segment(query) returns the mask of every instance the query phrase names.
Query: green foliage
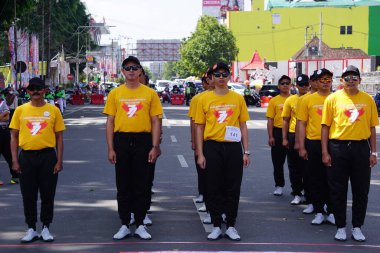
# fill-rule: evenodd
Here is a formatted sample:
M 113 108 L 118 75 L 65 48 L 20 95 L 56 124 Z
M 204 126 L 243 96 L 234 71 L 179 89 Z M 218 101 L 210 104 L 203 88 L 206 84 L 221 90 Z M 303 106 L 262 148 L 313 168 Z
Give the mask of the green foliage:
M 180 76 L 187 76 L 192 75 L 199 76 L 205 72 L 207 68 L 218 62 L 225 62 L 229 63 L 233 61 L 238 53 L 238 49 L 236 45 L 236 39 L 231 32 L 223 25 L 219 24 L 216 18 L 208 16 L 202 16 L 198 22 L 195 32 L 188 38 L 183 41 L 180 50 L 181 57 L 180 61 L 175 64 L 175 69 Z
M 50 43 L 50 57 L 52 57 L 61 50 L 63 45 L 66 55 L 76 56 L 77 50 L 77 32 L 79 26 L 89 26 L 89 17 L 86 13 L 86 9 L 83 3 L 79 0 L 17 0 L 16 13 L 18 19 L 17 24 L 18 28 L 37 34 L 40 44 L 40 49 L 42 46 L 42 35 L 45 39 L 45 60 L 47 55 L 49 32 L 48 28 L 49 20 L 49 13 L 51 10 Z M 14 19 L 14 1 L 10 0 L 1 0 L 0 7 L 0 30 L 5 32 L 0 34 L 0 50 L 6 50 L 3 56 L 0 56 L 0 63 L 4 61 L 9 63 L 9 58 L 8 43 L 6 34 Z M 86 48 L 82 45 L 87 45 L 89 40 L 88 29 L 80 30 L 80 50 L 83 55 Z M 43 15 L 44 17 L 44 31 L 42 31 L 43 23 Z M 41 57 L 42 52 L 39 53 Z
M 167 80 L 171 80 L 172 78 L 177 76 L 177 74 L 175 68 L 175 62 L 166 62 L 164 65 L 163 75 L 163 79 Z

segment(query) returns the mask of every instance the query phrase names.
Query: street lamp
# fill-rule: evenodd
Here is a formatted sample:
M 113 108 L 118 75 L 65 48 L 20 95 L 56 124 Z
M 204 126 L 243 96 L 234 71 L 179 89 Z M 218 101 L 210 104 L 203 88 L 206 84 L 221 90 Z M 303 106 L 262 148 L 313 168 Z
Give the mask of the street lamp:
M 78 35 L 77 38 L 77 49 L 76 66 L 76 83 L 79 84 L 79 36 L 81 32 L 80 31 L 81 29 L 94 28 L 103 28 L 116 27 L 114 26 L 97 25 L 93 25 L 91 26 L 78 26 L 77 30 L 76 30 Z M 110 32 L 108 31 L 107 31 L 108 33 Z

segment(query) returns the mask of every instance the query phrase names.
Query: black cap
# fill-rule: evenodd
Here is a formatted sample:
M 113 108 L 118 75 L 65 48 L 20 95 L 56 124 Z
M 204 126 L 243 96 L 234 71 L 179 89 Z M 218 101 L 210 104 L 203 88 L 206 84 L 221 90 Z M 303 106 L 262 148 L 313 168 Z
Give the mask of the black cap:
M 317 80 L 318 76 L 317 78 L 317 74 L 318 70 L 314 70 L 313 74 L 309 76 L 311 77 L 309 79 L 313 81 L 316 80 Z
M 35 77 L 29 80 L 29 85 L 27 87 L 28 90 L 31 90 L 35 88 L 35 87 L 44 88 L 45 88 L 45 84 L 43 80 L 42 79 L 38 77 Z
M 307 75 L 303 74 L 299 75 L 296 79 L 296 84 L 299 85 L 308 84 L 309 82 L 309 77 Z
M 122 66 L 126 66 L 128 62 L 133 62 L 140 66 L 141 66 L 140 61 L 138 60 L 139 59 L 133 56 L 130 56 L 128 57 L 123 61 Z
M 343 71 L 342 76 L 343 77 L 347 75 L 350 74 L 356 75 L 360 77 L 360 72 L 358 68 L 352 65 L 347 66 Z
M 282 75 L 278 81 L 278 85 L 279 84 L 283 81 L 282 80 L 286 79 L 290 81 L 291 81 L 291 78 L 290 77 L 286 75 Z
M 333 73 L 327 69 L 323 68 L 321 69 L 319 69 L 316 74 L 317 74 L 317 78 L 319 78 L 323 76 L 324 75 L 328 75 L 332 77 L 333 77 Z
M 223 62 L 220 62 L 218 63 L 213 66 L 211 71 L 213 71 L 210 73 L 215 73 L 217 70 L 222 69 L 226 70 L 229 74 L 230 73 L 230 69 L 228 65 L 227 64 Z

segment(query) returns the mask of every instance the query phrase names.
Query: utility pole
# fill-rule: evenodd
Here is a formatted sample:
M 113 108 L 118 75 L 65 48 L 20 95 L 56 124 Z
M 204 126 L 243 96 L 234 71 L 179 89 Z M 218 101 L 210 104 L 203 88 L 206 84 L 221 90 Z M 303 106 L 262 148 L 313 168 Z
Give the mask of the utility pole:
M 305 34 L 305 44 L 304 48 L 305 47 L 304 49 L 305 59 L 309 58 L 308 57 L 308 49 L 307 45 L 308 41 L 308 30 L 309 26 L 306 26 L 305 31 L 306 29 Z
M 114 39 L 111 39 L 111 73 L 110 73 L 112 77 L 113 73 L 114 65 L 113 66 L 114 62 L 114 57 L 113 50 L 114 52 L 113 43 Z
M 47 53 L 47 59 L 46 76 L 49 77 L 50 71 L 50 66 L 49 68 L 50 63 L 50 59 L 51 43 L 51 0 L 48 0 L 48 30 Z
M 17 62 L 17 46 L 18 48 L 17 41 L 17 28 L 16 21 L 17 23 L 16 6 L 16 0 L 14 0 L 14 50 L 15 58 L 14 56 L 15 62 L 14 61 L 15 74 L 15 88 L 17 91 L 18 87 L 18 79 Z
M 42 43 L 42 49 L 41 70 L 42 71 L 41 76 L 44 81 L 45 81 L 44 70 L 44 58 L 45 51 L 44 32 L 44 25 L 45 27 L 44 21 L 45 23 L 44 14 L 45 14 L 44 9 L 44 0 L 42 0 L 42 37 L 41 35 Z
M 319 45 L 318 56 L 321 57 L 322 57 L 322 25 L 323 27 L 322 20 L 322 11 L 320 14 L 320 32 Z

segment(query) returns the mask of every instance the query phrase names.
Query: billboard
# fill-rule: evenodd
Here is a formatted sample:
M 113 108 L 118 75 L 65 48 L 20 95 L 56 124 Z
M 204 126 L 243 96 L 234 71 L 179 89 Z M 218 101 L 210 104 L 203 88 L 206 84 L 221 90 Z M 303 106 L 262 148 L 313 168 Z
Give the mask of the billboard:
M 202 7 L 202 14 L 215 17 L 219 19 L 223 19 L 226 18 L 227 12 L 230 11 L 243 11 L 244 9 L 244 0 L 203 0 Z
M 181 41 L 177 39 L 172 40 L 168 39 L 166 40 L 137 40 L 136 47 L 133 51 L 134 55 L 141 61 L 178 61 L 180 58 L 179 50 L 181 45 Z

